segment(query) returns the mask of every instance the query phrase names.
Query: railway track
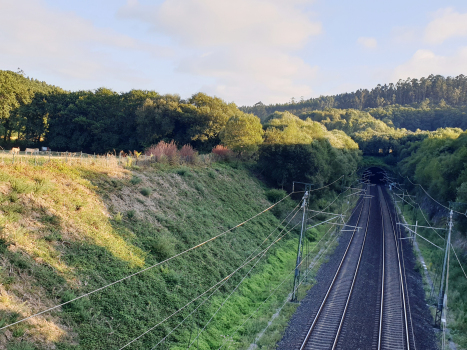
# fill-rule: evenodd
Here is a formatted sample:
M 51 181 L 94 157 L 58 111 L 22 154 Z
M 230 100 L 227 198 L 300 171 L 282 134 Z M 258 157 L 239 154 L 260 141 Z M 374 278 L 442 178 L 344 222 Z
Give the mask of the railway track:
M 300 350 L 304 350 L 317 349 L 318 350 L 334 348 L 341 328 L 343 319 L 345 314 L 355 281 L 355 279 L 361 259 L 366 238 L 370 211 L 370 198 L 365 198 L 363 202 L 356 225 L 354 229 L 349 243 L 328 290 L 317 313 L 314 318 L 300 347 Z M 357 229 L 362 223 L 366 225 L 360 229 Z M 371 187 L 367 184 L 367 191 Z
M 363 278 L 357 279 L 360 267 L 367 263 L 365 256 L 365 249 L 377 249 L 380 257 L 375 267 L 379 272 L 379 278 L 380 286 L 375 293 L 380 293 L 374 301 L 379 305 L 359 305 L 359 308 L 372 308 L 374 311 L 368 322 L 372 328 L 373 337 L 367 340 L 365 348 L 382 350 L 387 349 L 407 350 L 415 348 L 410 321 L 408 317 L 405 285 L 398 236 L 395 223 L 396 213 L 392 213 L 381 188 L 378 186 L 370 192 L 371 187 L 367 183 L 366 188 L 367 195 L 363 196 L 363 202 L 356 225 L 362 229 L 353 231 L 350 241 L 318 310 L 310 319 L 306 333 L 296 348 L 302 350 L 320 349 L 350 349 L 339 337 L 351 318 L 347 313 L 356 312 L 357 307 L 349 308 L 354 288 L 357 283 L 365 283 Z M 377 247 L 365 247 L 368 235 L 382 235 Z M 350 334 L 351 337 L 359 334 Z M 350 336 L 347 331 L 346 337 Z

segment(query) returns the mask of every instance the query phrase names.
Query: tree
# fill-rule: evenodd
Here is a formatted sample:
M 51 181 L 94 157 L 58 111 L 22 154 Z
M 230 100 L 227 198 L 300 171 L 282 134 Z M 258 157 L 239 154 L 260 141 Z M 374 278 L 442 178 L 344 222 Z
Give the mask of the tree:
M 263 141 L 262 135 L 264 134 L 260 120 L 260 119 L 252 114 L 243 114 L 242 114 L 229 118 L 223 130 L 221 131 L 220 135 L 221 143 L 236 152 L 240 152 L 253 153 L 257 151 L 258 147 Z

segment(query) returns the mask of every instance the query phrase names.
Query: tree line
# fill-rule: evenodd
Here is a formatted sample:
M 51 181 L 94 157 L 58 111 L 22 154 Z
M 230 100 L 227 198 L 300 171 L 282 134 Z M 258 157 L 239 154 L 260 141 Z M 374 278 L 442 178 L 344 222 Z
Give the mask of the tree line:
M 263 119 L 275 111 L 288 111 L 296 115 L 313 110 L 324 110 L 329 108 L 362 110 L 370 108 L 381 108 L 389 106 L 400 106 L 404 105 L 419 106 L 459 107 L 467 105 L 467 77 L 463 75 L 455 77 L 444 77 L 440 75 L 431 75 L 426 78 L 400 80 L 395 84 L 391 83 L 383 85 L 379 84 L 374 88 L 370 90 L 366 89 L 360 89 L 353 92 L 312 98 L 298 102 L 293 102 L 282 104 L 276 104 L 266 105 L 260 102 L 252 106 L 246 106 L 239 108 L 243 111 L 254 114 Z

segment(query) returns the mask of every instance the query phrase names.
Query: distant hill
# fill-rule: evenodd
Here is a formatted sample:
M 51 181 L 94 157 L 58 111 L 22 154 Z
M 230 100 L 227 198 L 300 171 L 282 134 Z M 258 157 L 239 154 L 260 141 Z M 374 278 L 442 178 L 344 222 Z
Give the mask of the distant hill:
M 252 106 L 239 107 L 242 111 L 255 114 L 263 120 L 269 115 L 276 111 L 287 111 L 296 115 L 315 110 L 323 110 L 331 108 L 342 109 L 354 109 L 361 110 L 389 108 L 396 109 L 402 106 L 418 109 L 430 109 L 435 108 L 444 109 L 449 107 L 458 109 L 467 106 L 467 77 L 463 75 L 455 77 L 444 77 L 440 75 L 431 75 L 426 78 L 400 80 L 395 84 L 378 85 L 372 89 L 360 89 L 353 92 L 319 97 L 301 101 L 282 104 L 274 104 L 266 105 L 260 102 Z M 399 123 L 398 127 L 406 127 Z

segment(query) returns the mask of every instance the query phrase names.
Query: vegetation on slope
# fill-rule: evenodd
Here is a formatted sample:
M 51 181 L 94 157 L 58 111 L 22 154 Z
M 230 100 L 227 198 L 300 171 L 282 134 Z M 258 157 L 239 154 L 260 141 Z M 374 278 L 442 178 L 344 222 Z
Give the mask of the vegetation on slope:
M 93 290 L 157 263 L 234 226 L 270 206 L 265 188 L 244 169 L 218 164 L 210 168 L 171 167 L 162 165 L 157 169 L 129 170 L 91 166 L 70 166 L 52 161 L 41 166 L 0 164 L 0 191 L 2 196 L 0 249 L 2 253 L 0 276 L 0 326 L 5 325 Z M 157 323 L 236 269 L 276 227 L 282 228 L 279 219 L 296 204 L 287 201 L 272 212 L 267 212 L 227 235 L 176 259 L 99 292 L 66 305 L 60 309 L 38 316 L 0 332 L 0 346 L 9 349 L 106 349 L 119 348 Z M 201 348 L 208 349 L 218 345 L 242 323 L 264 298 L 294 267 L 297 233 L 293 231 L 277 244 L 255 268 L 250 279 L 234 295 L 199 340 Z M 234 337 L 234 342 L 245 345 L 254 338 L 259 327 L 263 327 L 271 310 L 284 301 L 291 287 L 289 282 L 250 323 L 257 326 L 244 329 Z M 195 329 L 201 329 L 209 319 L 212 311 L 232 290 L 252 264 L 237 273 L 214 295 L 214 299 L 202 305 L 193 322 Z M 155 344 L 193 310 L 189 308 L 131 345 L 133 349 L 147 349 Z M 185 344 L 190 337 L 189 328 L 184 327 L 167 338 L 166 346 Z M 271 192 L 270 199 L 277 199 L 277 193 Z M 278 338 L 281 330 L 273 329 Z M 315 238 L 324 232 L 315 231 Z

